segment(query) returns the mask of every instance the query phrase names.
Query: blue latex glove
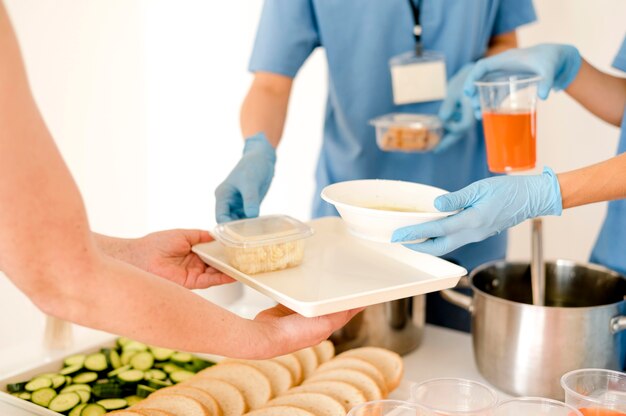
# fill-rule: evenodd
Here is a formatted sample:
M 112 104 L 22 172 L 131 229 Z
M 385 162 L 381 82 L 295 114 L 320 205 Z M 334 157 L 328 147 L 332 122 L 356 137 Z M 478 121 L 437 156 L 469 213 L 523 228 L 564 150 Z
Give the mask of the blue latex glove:
M 438 115 L 442 121 L 444 130 L 444 135 L 440 143 L 432 152 L 439 153 L 444 151 L 453 145 L 459 140 L 474 126 L 475 122 L 471 100 L 465 95 L 463 89 L 465 80 L 475 64 L 471 63 L 466 65 L 457 72 L 449 81 L 447 87 L 447 94 L 440 108 Z
M 273 177 L 276 159 L 276 152 L 262 132 L 245 140 L 245 144 L 242 158 L 224 181 L 217 188 L 215 192 L 216 200 L 216 221 L 221 223 L 244 218 L 251 218 L 259 216 L 260 204 L 268 190 Z
M 549 44 L 542 44 L 530 48 L 509 50 L 497 55 L 478 61 L 466 78 L 464 86 L 465 94 L 470 97 L 477 117 L 481 118 L 478 90 L 474 83 L 479 80 L 488 73 L 498 71 L 516 71 L 536 73 L 542 77 L 538 85 L 538 96 L 542 99 L 546 100 L 551 90 L 558 91 L 567 88 L 576 77 L 582 63 L 582 58 L 578 50 L 571 45 Z
M 401 242 L 427 238 L 425 242 L 404 245 L 413 250 L 439 256 L 446 254 L 466 244 L 480 241 L 497 234 L 530 218 L 547 215 L 560 215 L 562 211 L 562 203 L 559 183 L 553 171 L 549 168 L 544 168 L 542 175 L 510 176 L 499 176 L 480 180 L 458 191 L 440 196 L 435 201 L 435 207 L 441 211 L 463 210 L 458 213 L 443 219 L 402 228 L 395 231 L 392 237 L 392 242 Z

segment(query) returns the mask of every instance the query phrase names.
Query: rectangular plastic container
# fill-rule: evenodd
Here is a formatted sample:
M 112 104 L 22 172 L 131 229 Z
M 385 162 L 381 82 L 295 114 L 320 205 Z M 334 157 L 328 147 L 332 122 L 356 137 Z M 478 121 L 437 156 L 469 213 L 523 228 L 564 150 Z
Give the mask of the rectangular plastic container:
M 286 215 L 272 215 L 255 218 L 234 221 L 217 226 L 214 231 L 215 238 L 224 245 L 228 262 L 234 267 L 245 274 L 254 274 L 274 271 L 299 266 L 302 262 L 304 255 L 304 240 L 313 234 L 312 228 L 303 223 Z
M 438 117 L 432 115 L 400 113 L 392 113 L 370 120 L 370 124 L 376 128 L 376 138 L 378 146 L 382 151 L 403 152 L 426 152 L 432 150 L 439 143 L 443 133 L 442 124 Z

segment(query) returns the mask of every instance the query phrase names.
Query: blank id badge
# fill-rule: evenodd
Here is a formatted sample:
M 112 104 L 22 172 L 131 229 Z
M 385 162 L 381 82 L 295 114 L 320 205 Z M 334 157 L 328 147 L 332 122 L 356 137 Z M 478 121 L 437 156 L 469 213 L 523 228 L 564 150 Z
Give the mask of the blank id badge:
M 418 56 L 413 50 L 394 57 L 389 61 L 391 75 L 394 104 L 398 105 L 440 100 L 446 97 L 446 75 L 445 56 L 439 52 L 425 50 Z

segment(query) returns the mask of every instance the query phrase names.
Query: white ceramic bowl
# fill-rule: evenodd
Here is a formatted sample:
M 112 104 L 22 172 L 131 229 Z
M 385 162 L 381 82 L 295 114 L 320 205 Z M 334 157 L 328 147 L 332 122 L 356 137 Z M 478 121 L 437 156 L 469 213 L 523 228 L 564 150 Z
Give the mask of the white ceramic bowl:
M 342 182 L 330 185 L 324 188 L 321 193 L 322 199 L 334 205 L 352 233 L 356 236 L 373 241 L 389 243 L 395 230 L 399 228 L 442 218 L 453 214 L 455 212 L 440 212 L 434 206 L 434 198 L 448 192 L 442 189 L 426 185 L 410 182 L 390 180 L 377 180 L 358 180 Z M 405 212 L 394 210 L 399 208 L 411 211 Z M 425 240 L 415 240 L 420 242 Z

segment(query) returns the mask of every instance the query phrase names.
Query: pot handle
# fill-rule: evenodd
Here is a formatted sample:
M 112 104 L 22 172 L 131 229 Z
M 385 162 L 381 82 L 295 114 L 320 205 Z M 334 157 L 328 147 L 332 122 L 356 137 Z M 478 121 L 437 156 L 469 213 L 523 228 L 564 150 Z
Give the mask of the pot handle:
M 611 319 L 610 324 L 610 328 L 612 333 L 615 334 L 622 331 L 626 329 L 626 316 L 616 316 Z
M 466 295 L 450 289 L 447 289 L 440 292 L 443 299 L 461 308 L 466 310 L 471 313 L 473 312 L 473 301 L 472 297 Z

